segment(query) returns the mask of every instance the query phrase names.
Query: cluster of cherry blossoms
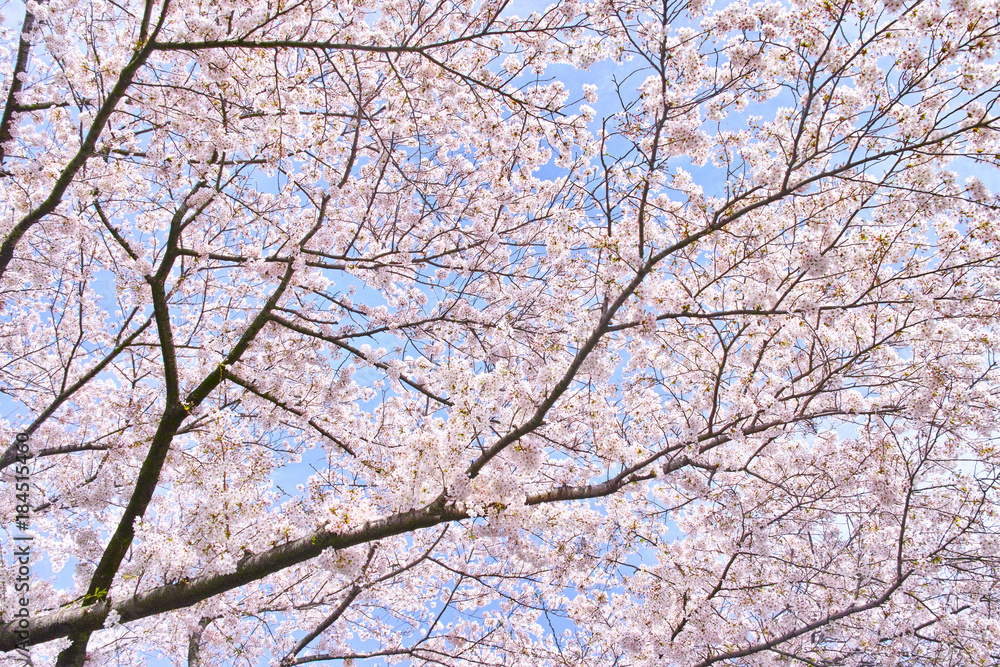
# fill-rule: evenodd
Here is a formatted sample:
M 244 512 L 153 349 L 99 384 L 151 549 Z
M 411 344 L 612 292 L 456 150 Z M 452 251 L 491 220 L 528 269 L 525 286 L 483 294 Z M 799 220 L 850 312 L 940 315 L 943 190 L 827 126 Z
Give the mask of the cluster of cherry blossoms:
M 6 11 L 0 41 L 0 81 L 7 92 L 0 132 L 0 496 L 7 517 L 29 510 L 33 550 L 29 637 L 18 635 L 16 571 L 10 564 L 16 526 L 4 526 L 0 664 L 145 665 L 153 655 L 179 665 L 296 664 L 686 665 L 994 665 L 1000 658 L 1000 433 L 1000 197 L 1000 4 L 995 0 L 793 0 L 756 3 L 569 1 L 525 9 L 502 0 L 297 2 L 36 0 Z M 15 487 L 18 433 L 30 439 L 33 456 L 28 491 Z

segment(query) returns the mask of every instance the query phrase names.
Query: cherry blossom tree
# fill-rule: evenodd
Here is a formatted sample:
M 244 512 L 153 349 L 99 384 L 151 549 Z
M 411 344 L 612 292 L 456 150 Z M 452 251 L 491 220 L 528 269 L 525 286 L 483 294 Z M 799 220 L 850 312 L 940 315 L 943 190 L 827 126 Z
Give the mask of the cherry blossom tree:
M 996 665 L 1000 661 L 999 224 L 996 188 L 1000 153 L 1000 3 L 992 0 L 792 0 L 712 6 L 702 0 L 565 0 L 537 12 L 498 0 L 267 0 L 36 0 L 6 7 L 2 81 L 8 91 L 0 125 L 0 363 L 3 511 L 14 517 L 17 434 L 30 436 L 33 555 L 30 638 L 17 635 L 11 526 L 5 526 L 1 643 L 4 664 L 99 665 L 143 665 L 158 654 L 178 665 L 419 664 L 588 665 Z

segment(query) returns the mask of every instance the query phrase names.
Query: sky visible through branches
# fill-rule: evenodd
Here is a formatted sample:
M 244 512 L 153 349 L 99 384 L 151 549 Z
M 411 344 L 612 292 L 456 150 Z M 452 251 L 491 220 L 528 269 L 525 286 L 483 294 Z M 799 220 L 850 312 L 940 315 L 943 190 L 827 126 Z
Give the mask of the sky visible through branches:
M 272 2 L 50 0 L 5 6 L 0 75 L 7 100 L 0 126 L 0 469 L 6 515 L 0 650 L 2 664 L 113 665 L 483 664 L 500 665 L 1000 665 L 1000 452 L 996 427 L 1000 398 L 1000 239 L 999 4 L 994 0 L 839 0 L 742 3 L 605 1 L 553 3 L 279 0 Z M 29 540 L 32 576 L 18 580 L 18 549 Z

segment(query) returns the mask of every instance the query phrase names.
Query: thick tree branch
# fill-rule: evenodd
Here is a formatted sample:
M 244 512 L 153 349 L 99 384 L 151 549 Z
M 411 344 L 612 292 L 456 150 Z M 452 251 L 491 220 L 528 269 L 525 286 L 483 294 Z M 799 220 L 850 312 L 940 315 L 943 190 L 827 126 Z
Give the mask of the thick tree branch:
M 31 46 L 30 38 L 34 27 L 35 18 L 33 13 L 26 8 L 20 36 L 17 54 L 13 70 L 10 75 L 10 84 L 2 118 L 0 118 L 0 167 L 6 158 L 6 149 L 8 144 L 12 139 L 12 129 L 14 121 L 14 115 L 19 109 L 19 96 L 23 86 L 23 80 L 27 75 L 27 71 Z
M 140 70 L 144 65 L 154 50 L 151 42 L 139 47 L 119 74 L 117 81 L 97 111 L 89 128 L 78 150 L 59 174 L 52 186 L 48 196 L 33 210 L 26 215 L 14 226 L 0 245 L 0 278 L 4 274 L 13 256 L 16 245 L 29 229 L 56 209 L 62 201 L 64 195 L 85 163 L 93 154 L 98 141 L 103 133 L 106 126 Z M 169 0 L 164 0 L 160 18 L 153 32 L 154 39 L 159 32 L 166 17 Z

